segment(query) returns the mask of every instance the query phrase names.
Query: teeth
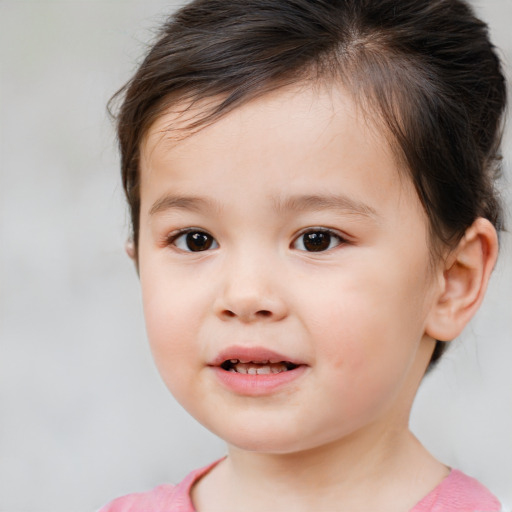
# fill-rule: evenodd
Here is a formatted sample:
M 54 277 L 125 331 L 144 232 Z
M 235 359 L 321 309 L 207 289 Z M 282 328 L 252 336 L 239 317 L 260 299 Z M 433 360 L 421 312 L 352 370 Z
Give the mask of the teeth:
M 262 375 L 275 374 L 283 372 L 288 370 L 287 366 L 283 363 L 259 364 L 253 362 L 245 363 L 241 362 L 234 365 L 235 366 L 229 370 L 234 371 L 241 374 L 256 375 Z

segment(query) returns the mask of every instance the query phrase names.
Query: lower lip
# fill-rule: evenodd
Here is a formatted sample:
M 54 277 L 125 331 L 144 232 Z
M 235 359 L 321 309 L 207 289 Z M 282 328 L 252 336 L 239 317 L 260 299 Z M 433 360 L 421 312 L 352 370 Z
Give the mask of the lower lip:
M 253 375 L 227 371 L 219 367 L 213 367 L 214 372 L 223 385 L 235 393 L 246 396 L 261 396 L 268 395 L 291 383 L 300 377 L 305 373 L 307 366 L 301 365 L 294 369 L 274 374 Z

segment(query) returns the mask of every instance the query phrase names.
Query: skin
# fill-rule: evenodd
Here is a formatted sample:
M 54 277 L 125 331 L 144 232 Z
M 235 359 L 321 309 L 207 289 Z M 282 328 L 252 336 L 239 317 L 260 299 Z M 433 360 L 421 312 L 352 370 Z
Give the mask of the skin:
M 468 290 L 466 266 L 457 264 L 457 256 L 449 265 L 459 268 L 454 285 L 444 265 L 432 265 L 426 216 L 410 181 L 400 172 L 384 135 L 363 117 L 343 89 L 316 90 L 297 87 L 281 89 L 245 105 L 188 137 L 167 128 L 177 121 L 175 112 L 166 112 L 150 127 L 141 148 L 141 214 L 138 262 L 148 335 L 155 362 L 169 390 L 196 419 L 228 443 L 229 456 L 200 481 L 192 493 L 198 511 L 265 510 L 380 510 L 407 511 L 448 474 L 447 468 L 433 458 L 408 431 L 408 420 L 412 402 L 433 350 L 435 336 L 446 334 L 442 324 L 454 325 L 446 306 L 454 296 Z M 304 371 L 294 380 L 270 393 L 250 396 L 234 392 L 221 383 L 211 365 L 220 352 L 233 345 L 271 349 L 302 363 Z M 212 237 L 210 249 L 190 253 L 181 230 L 190 228 Z M 326 251 L 306 251 L 303 235 L 320 230 L 331 230 L 331 242 Z M 482 228 L 476 232 L 473 252 L 479 259 Z M 471 303 L 478 308 L 479 296 Z

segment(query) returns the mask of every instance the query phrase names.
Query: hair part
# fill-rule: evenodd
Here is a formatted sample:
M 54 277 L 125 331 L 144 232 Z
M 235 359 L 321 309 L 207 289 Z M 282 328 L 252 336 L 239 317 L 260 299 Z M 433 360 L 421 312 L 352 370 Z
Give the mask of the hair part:
M 499 150 L 506 97 L 505 81 L 495 49 L 489 40 L 487 26 L 475 16 L 468 4 L 461 0 L 232 0 L 196 0 L 176 12 L 163 26 L 157 40 L 134 76 L 114 97 L 123 99 L 117 120 L 123 184 L 130 209 L 134 247 L 137 255 L 140 209 L 140 182 L 139 169 L 141 144 L 152 123 L 169 108 L 186 105 L 193 106 L 208 100 L 209 106 L 190 118 L 187 130 L 197 130 L 252 99 L 284 86 L 304 82 L 329 82 L 341 84 L 364 109 L 365 115 L 384 128 L 398 160 L 407 171 L 428 217 L 433 251 L 438 255 L 447 247 L 453 247 L 478 216 L 489 219 L 498 230 L 502 228 L 502 212 L 495 182 L 501 170 Z M 441 357 L 445 344 L 437 342 L 431 365 Z

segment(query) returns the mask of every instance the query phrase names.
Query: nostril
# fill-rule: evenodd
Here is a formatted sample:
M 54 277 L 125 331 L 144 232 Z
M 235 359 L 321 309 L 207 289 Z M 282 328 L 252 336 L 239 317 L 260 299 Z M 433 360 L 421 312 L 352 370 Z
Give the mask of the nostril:
M 248 315 L 254 318 L 267 318 L 272 316 L 272 312 L 268 310 L 258 310 L 252 315 Z M 230 318 L 234 318 L 238 316 L 243 317 L 247 316 L 243 314 L 238 315 L 238 314 L 228 309 L 226 309 L 222 311 L 222 315 L 225 317 Z

